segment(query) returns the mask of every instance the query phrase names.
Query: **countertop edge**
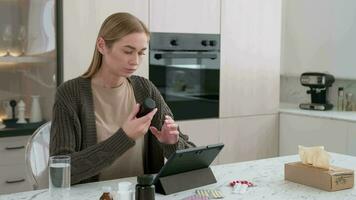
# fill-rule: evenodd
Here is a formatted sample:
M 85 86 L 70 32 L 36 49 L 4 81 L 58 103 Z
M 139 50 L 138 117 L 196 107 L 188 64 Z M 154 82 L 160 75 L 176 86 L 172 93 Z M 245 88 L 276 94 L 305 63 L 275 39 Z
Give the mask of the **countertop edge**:
M 280 103 L 279 113 L 284 113 L 297 115 L 304 116 L 322 118 L 326 119 L 337 120 L 355 123 L 356 121 L 356 112 L 346 111 L 337 111 L 333 110 L 327 111 L 322 111 L 304 110 L 300 109 L 297 104 Z

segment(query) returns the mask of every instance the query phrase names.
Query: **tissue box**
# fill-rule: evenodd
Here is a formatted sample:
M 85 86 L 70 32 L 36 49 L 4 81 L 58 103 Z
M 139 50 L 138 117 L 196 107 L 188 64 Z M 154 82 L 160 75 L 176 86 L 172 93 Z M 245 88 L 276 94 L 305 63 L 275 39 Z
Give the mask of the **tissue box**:
M 295 162 L 291 163 L 285 163 L 285 180 L 288 180 L 297 183 L 317 188 L 328 191 L 336 191 L 345 189 L 352 188 L 354 184 L 354 171 L 349 169 L 345 169 L 337 167 L 332 166 L 333 170 L 330 170 L 314 167 L 310 165 L 306 165 L 301 162 Z

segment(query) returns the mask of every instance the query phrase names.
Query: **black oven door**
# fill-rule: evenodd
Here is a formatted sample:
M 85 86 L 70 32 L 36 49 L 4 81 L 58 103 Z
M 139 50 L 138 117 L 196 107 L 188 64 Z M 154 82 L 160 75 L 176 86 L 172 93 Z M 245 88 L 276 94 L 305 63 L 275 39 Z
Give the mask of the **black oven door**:
M 159 90 L 168 105 L 173 112 L 175 120 L 197 119 L 208 118 L 217 118 L 219 114 L 219 66 L 220 60 L 218 51 L 208 51 L 204 52 L 200 51 L 166 51 L 150 50 L 150 57 L 149 78 Z

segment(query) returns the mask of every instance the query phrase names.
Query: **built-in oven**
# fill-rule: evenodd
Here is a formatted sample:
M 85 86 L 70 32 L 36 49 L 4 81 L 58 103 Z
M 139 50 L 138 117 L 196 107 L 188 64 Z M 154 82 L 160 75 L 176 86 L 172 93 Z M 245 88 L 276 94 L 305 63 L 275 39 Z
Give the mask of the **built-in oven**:
M 149 66 L 149 79 L 157 86 L 166 102 L 171 109 L 176 120 L 211 118 L 217 118 L 219 114 L 219 79 L 220 57 L 220 35 L 216 34 L 200 34 L 178 33 L 159 33 L 155 32 L 151 34 L 150 43 Z

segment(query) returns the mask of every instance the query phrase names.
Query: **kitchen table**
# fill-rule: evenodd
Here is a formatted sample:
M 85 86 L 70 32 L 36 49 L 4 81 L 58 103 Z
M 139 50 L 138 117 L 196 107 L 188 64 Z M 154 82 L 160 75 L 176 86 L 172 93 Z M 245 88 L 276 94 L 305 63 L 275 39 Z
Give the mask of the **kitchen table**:
M 300 159 L 296 154 L 291 156 L 277 157 L 273 158 L 236 163 L 212 166 L 212 169 L 217 179 L 217 183 L 201 187 L 198 189 L 219 189 L 225 195 L 225 199 L 246 199 L 250 200 L 265 199 L 282 200 L 289 199 L 293 199 L 313 200 L 317 199 L 328 200 L 356 199 L 356 188 L 333 192 L 329 192 L 298 184 L 284 180 L 284 164 L 290 162 L 298 161 Z M 69 199 L 78 200 L 98 200 L 101 195 L 101 190 L 102 186 L 111 186 L 115 191 L 117 188 L 117 183 L 121 181 L 129 181 L 136 184 L 136 177 L 100 182 L 72 186 Z M 37 190 L 0 196 L 0 200 L 48 200 L 48 190 Z M 331 156 L 331 164 L 334 165 L 355 170 L 356 168 L 356 157 L 332 153 Z M 253 182 L 256 186 L 247 189 L 247 192 L 243 194 L 233 194 L 229 182 L 235 179 L 247 180 Z M 194 194 L 195 189 L 185 191 L 165 196 L 160 194 L 156 194 L 156 200 L 173 199 L 181 199 Z

